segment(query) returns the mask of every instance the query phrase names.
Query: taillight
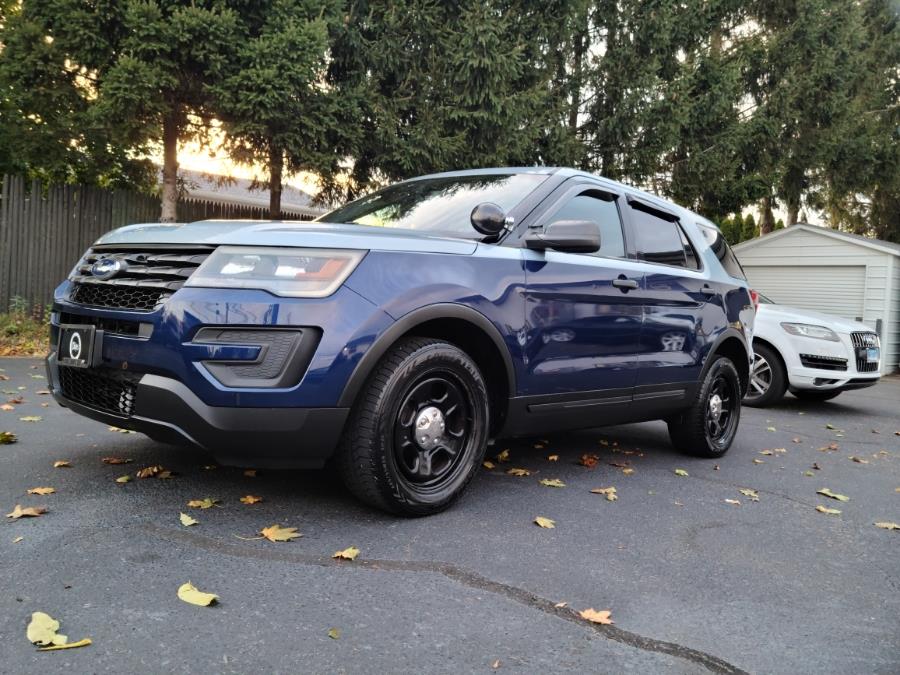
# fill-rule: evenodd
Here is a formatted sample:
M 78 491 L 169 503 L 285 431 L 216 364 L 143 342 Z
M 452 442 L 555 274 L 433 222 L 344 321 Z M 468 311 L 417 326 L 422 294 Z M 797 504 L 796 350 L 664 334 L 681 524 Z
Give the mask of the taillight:
M 749 291 L 751 299 L 754 309 L 758 311 L 759 303 L 760 305 L 759 297 L 759 293 L 754 290 L 750 289 Z

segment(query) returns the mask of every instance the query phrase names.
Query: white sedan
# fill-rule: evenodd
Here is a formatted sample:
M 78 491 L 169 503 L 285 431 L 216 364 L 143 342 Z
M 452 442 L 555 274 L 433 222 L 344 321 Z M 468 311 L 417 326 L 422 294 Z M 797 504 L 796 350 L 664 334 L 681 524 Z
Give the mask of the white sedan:
M 743 403 L 750 406 L 763 407 L 778 402 L 787 389 L 801 400 L 824 401 L 836 397 L 843 391 L 871 386 L 878 382 L 880 375 L 880 343 L 878 335 L 864 324 L 821 313 L 779 305 L 763 295 L 753 292 L 758 299 L 753 341 L 754 359 L 751 370 L 751 383 Z

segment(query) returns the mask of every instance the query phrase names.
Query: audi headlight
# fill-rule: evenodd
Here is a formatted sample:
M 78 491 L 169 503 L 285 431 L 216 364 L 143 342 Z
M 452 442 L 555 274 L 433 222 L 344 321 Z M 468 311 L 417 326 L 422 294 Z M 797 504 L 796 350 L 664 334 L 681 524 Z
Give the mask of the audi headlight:
M 840 339 L 836 333 L 830 329 L 824 326 L 799 323 L 789 323 L 785 322 L 780 324 L 786 332 L 793 335 L 839 342 Z
M 185 285 L 195 287 L 236 288 L 265 290 L 275 295 L 287 297 L 325 297 L 334 293 L 353 271 L 365 255 L 366 251 L 337 249 L 256 247 L 221 246 L 214 251 L 189 278 Z

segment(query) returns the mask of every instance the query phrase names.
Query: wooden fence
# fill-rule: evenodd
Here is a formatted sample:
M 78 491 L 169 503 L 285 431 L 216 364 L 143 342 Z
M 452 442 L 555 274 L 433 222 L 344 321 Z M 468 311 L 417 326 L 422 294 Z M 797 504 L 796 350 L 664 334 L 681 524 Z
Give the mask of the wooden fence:
M 22 298 L 21 303 L 41 314 L 44 306 L 52 300 L 53 289 L 66 277 L 85 250 L 102 234 L 123 225 L 141 222 L 156 222 L 159 216 L 159 199 L 153 196 L 124 190 L 115 191 L 84 185 L 44 185 L 39 181 L 29 181 L 18 176 L 3 176 L 0 206 L 0 312 L 6 312 L 13 298 Z M 210 218 L 239 219 L 268 219 L 267 209 L 245 205 L 187 198 L 178 203 L 179 221 L 188 222 Z M 282 213 L 283 220 L 301 220 L 298 214 Z

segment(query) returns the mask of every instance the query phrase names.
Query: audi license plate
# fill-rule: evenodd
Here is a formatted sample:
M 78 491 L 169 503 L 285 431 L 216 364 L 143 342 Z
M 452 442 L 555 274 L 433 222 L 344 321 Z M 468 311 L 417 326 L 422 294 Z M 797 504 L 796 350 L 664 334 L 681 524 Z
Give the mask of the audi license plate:
M 876 363 L 879 361 L 880 353 L 879 348 L 875 347 L 868 347 L 866 350 L 866 357 L 867 363 Z
M 95 326 L 89 325 L 76 325 L 62 324 L 60 328 L 60 338 L 58 354 L 58 361 L 61 365 L 84 368 L 92 366 L 95 343 Z

